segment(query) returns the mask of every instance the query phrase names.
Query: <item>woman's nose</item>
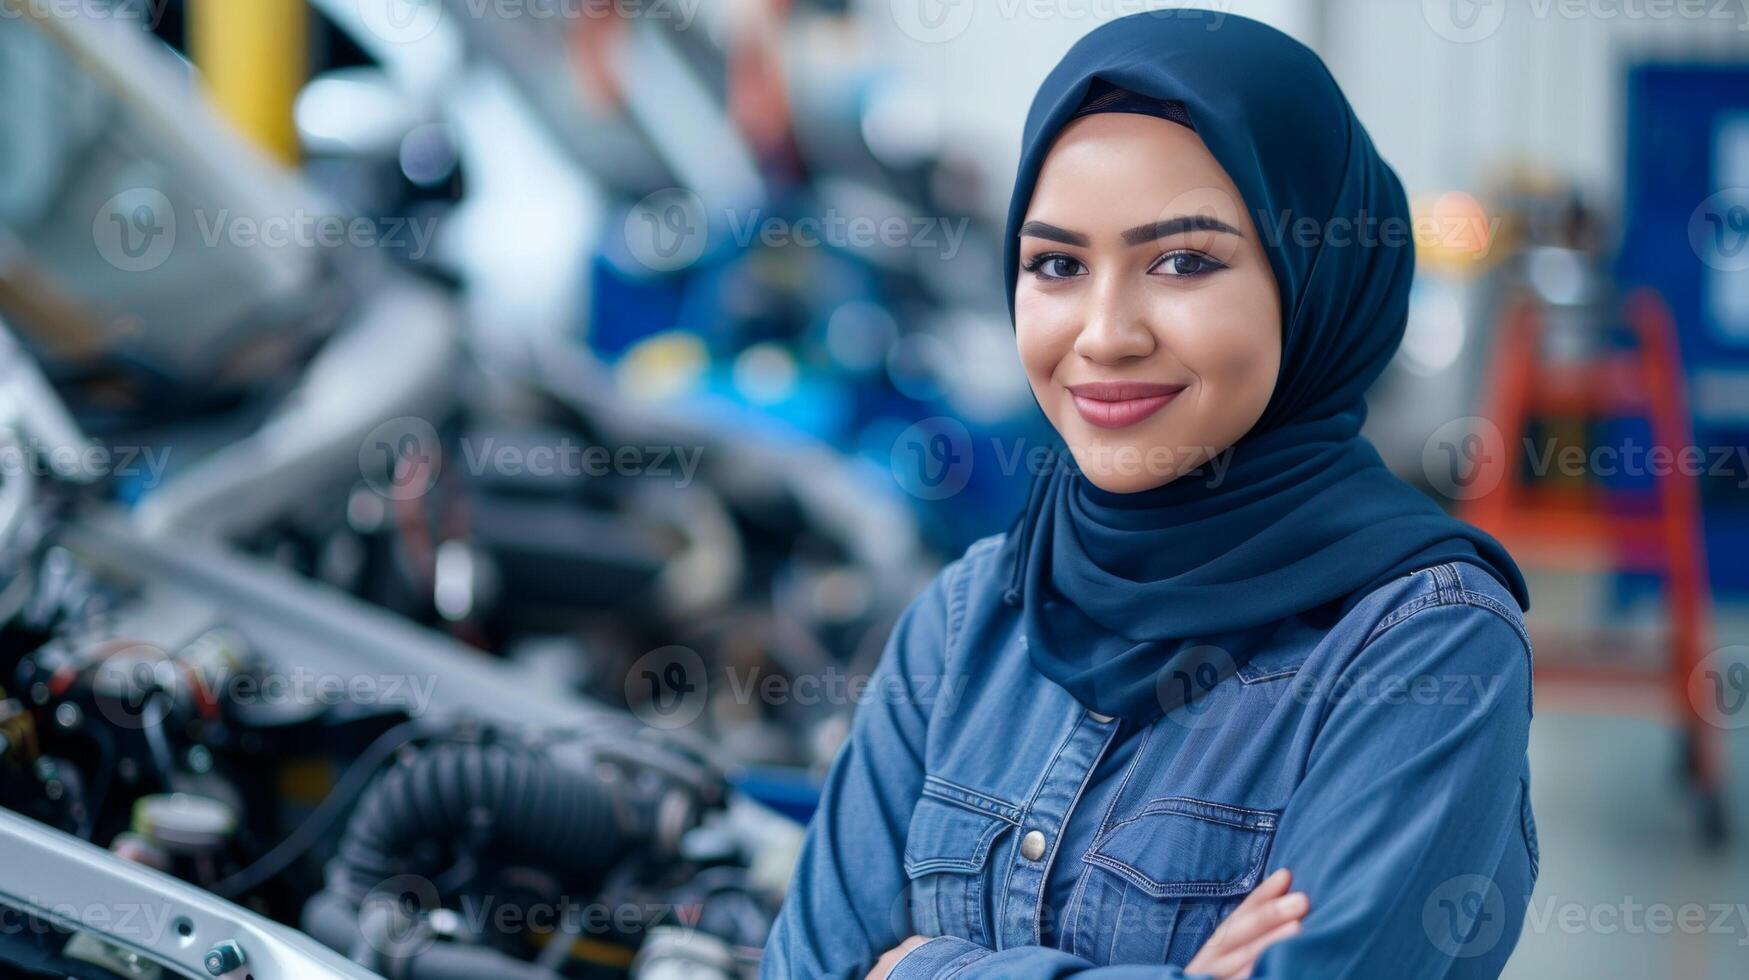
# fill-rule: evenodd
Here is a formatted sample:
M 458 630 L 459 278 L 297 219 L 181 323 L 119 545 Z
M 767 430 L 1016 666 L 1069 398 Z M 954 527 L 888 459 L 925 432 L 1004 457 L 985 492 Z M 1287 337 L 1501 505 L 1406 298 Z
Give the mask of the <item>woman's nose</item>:
M 1089 296 L 1090 302 L 1074 345 L 1077 355 L 1099 363 L 1114 363 L 1129 359 L 1149 356 L 1156 349 L 1157 341 L 1140 312 L 1128 284 L 1114 281 L 1096 284 Z

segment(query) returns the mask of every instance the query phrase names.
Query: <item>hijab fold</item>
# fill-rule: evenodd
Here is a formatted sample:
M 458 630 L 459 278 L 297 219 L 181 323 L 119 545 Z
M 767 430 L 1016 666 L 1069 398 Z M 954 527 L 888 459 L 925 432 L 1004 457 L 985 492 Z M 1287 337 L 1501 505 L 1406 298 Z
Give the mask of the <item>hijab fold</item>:
M 1078 114 L 1095 111 L 1149 112 L 1193 127 L 1239 188 L 1283 298 L 1282 364 L 1270 401 L 1253 429 L 1217 457 L 1161 486 L 1130 495 L 1105 491 L 1088 481 L 1061 447 L 1035 476 L 1027 504 L 1002 547 L 1011 572 L 1004 599 L 1020 608 L 1026 647 L 1034 666 L 1092 710 L 1144 722 L 1174 710 L 1240 668 L 1284 620 L 1316 610 L 1343 609 L 1396 576 L 1448 561 L 1468 561 L 1499 579 L 1526 611 L 1529 592 L 1513 559 L 1493 536 L 1448 516 L 1433 500 L 1392 474 L 1360 431 L 1367 413 L 1364 395 L 1394 355 L 1404 333 L 1414 261 L 1407 198 L 1321 61 L 1309 49 L 1270 27 L 1236 15 L 1176 9 L 1142 12 L 1104 24 L 1081 39 L 1042 83 L 1027 118 L 1005 241 L 1007 292 L 1012 317 L 1021 228 L 1043 160 L 1062 127 Z

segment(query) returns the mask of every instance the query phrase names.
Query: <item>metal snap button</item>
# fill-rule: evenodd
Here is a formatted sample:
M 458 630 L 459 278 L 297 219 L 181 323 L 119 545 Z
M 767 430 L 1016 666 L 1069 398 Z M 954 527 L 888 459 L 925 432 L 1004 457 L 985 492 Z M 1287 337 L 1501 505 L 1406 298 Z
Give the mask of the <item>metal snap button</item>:
M 1024 835 L 1021 844 L 1021 852 L 1023 857 L 1030 861 L 1037 861 L 1044 855 L 1046 848 L 1046 837 L 1041 831 L 1033 830 Z

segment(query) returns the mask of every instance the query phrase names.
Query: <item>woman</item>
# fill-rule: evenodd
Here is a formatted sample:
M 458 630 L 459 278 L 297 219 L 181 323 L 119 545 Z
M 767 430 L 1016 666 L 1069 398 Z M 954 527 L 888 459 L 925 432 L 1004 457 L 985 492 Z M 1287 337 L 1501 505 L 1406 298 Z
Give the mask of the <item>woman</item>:
M 1028 507 L 1008 533 L 978 542 L 947 568 L 901 617 L 868 690 L 909 693 L 862 703 L 807 835 L 792 888 L 764 953 L 764 977 L 1053 978 L 1496 976 L 1515 943 L 1538 867 L 1526 755 L 1531 696 L 1526 584 L 1502 546 L 1392 476 L 1360 433 L 1366 390 L 1392 357 L 1404 330 L 1413 258 L 1405 195 L 1317 56 L 1277 31 L 1237 16 L 1178 10 L 1129 16 L 1091 31 L 1044 81 L 1028 117 L 1005 243 L 1008 285 L 1020 356 L 1036 397 L 1069 451 L 1035 480 Z

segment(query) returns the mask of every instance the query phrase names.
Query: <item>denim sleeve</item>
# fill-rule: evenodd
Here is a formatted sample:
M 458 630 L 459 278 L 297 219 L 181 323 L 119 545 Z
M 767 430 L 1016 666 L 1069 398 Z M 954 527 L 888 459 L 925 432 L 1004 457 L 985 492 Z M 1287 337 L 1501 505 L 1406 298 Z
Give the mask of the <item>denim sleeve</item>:
M 1520 844 L 1520 785 L 1528 739 L 1531 683 L 1528 647 L 1515 625 L 1485 605 L 1456 601 L 1401 610 L 1334 679 L 1296 696 L 1318 698 L 1324 715 L 1303 778 L 1282 815 L 1268 870 L 1287 866 L 1311 903 L 1301 934 L 1270 947 L 1257 963 L 1256 978 L 1444 977 L 1465 959 L 1468 974 L 1495 976 L 1517 938 L 1529 899 L 1529 874 L 1505 878 L 1496 869 L 1529 864 L 1506 852 Z M 1073 976 L 1094 980 L 1165 980 L 1187 976 L 1175 966 L 1095 965 L 1059 950 L 1037 946 L 992 951 L 956 938 L 937 938 L 913 950 L 897 964 L 889 980 L 944 976 L 964 980 L 1037 980 Z
M 817 812 L 807 828 L 793 878 L 762 955 L 760 978 L 863 978 L 881 955 L 911 935 L 902 893 L 908 882 L 901 865 L 909 815 L 922 792 L 925 735 L 932 691 L 942 689 L 945 638 L 948 625 L 946 593 L 960 562 L 948 565 L 900 616 L 854 713 L 849 737 L 828 771 Z

